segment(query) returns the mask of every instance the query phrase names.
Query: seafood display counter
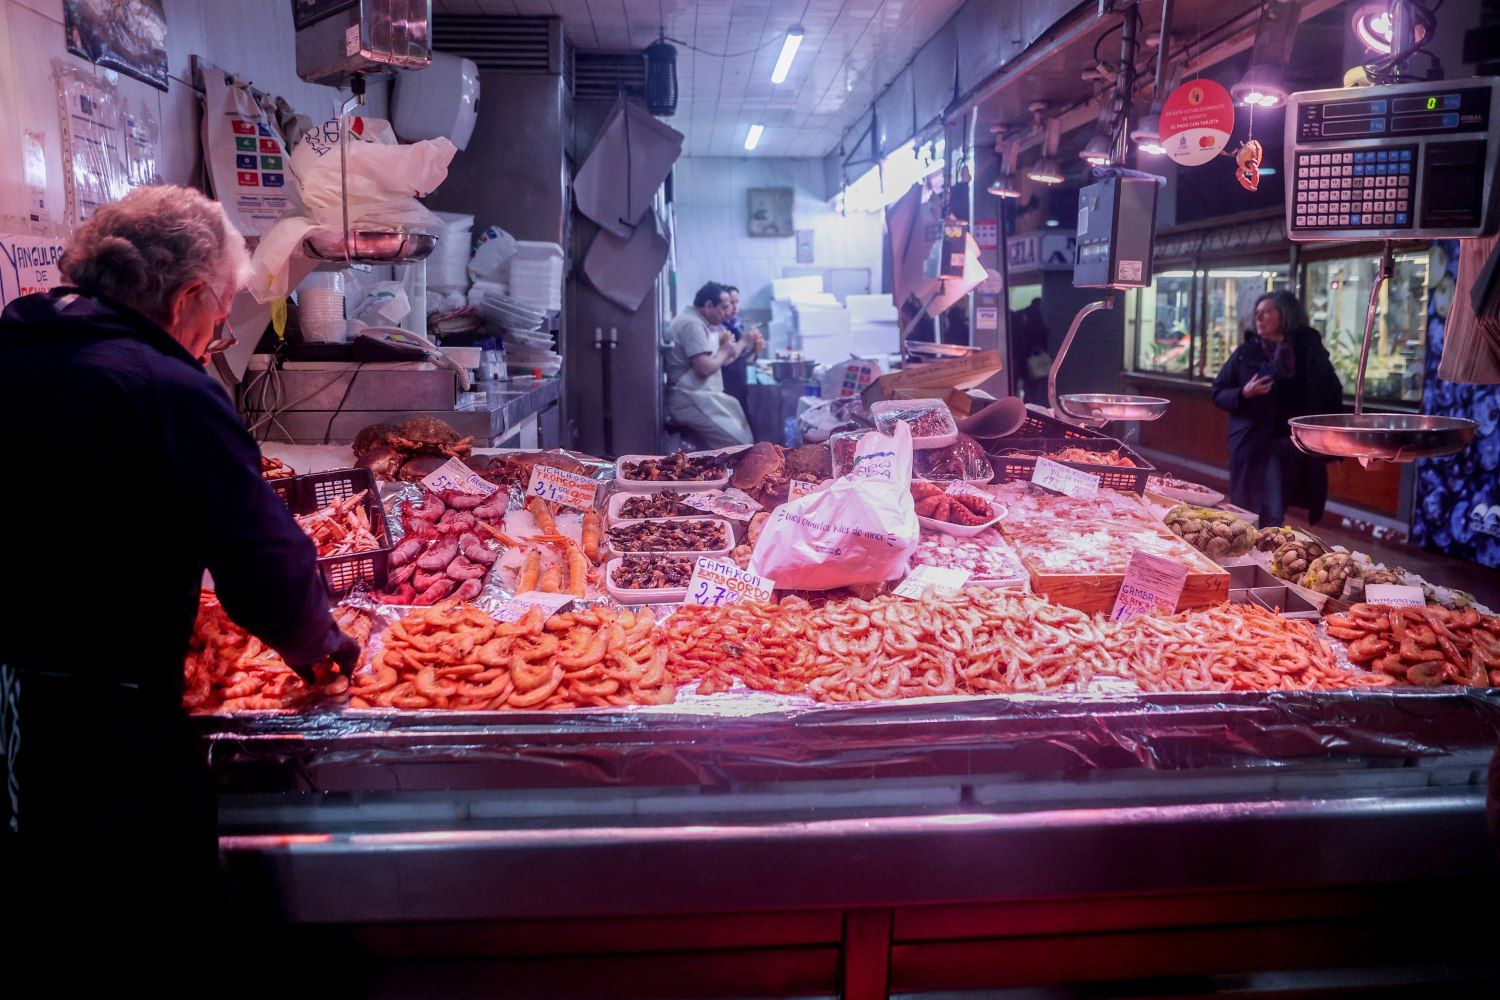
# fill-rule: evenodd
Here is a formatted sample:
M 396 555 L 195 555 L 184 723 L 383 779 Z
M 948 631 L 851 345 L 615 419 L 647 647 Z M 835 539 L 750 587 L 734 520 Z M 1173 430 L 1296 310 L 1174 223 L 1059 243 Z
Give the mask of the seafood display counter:
M 1045 434 L 931 446 L 920 482 L 880 473 L 874 499 L 859 495 L 886 442 L 857 434 L 824 448 L 593 459 L 564 453 L 473 454 L 458 433 L 418 422 L 362 432 L 351 455 L 267 454 L 267 475 L 286 476 L 300 460 L 353 459 L 381 483 L 375 516 L 350 498 L 298 515 L 325 560 L 359 558 L 381 566 L 340 600 L 339 623 L 366 648 L 360 668 L 308 690 L 205 595 L 184 685 L 220 791 L 221 844 L 236 891 L 341 970 L 360 969 L 373 993 L 641 996 L 883 995 L 1065 984 L 1105 996 L 1161 992 L 1355 993 L 1418 980 L 1460 987 L 1494 980 L 1500 964 L 1422 914 L 1463 912 L 1500 886 L 1500 862 L 1485 823 L 1486 775 L 1500 735 L 1500 620 L 1462 595 L 1286 528 L 1258 532 L 1181 481 L 1120 477 L 1141 487 L 1076 498 L 995 471 L 1006 462 L 1138 470 L 1110 438 L 1054 445 Z M 897 545 L 902 563 L 880 581 L 798 590 L 778 546 L 788 525 L 816 524 L 819 506 L 865 503 L 910 519 L 909 536 L 839 533 L 850 574 L 881 554 L 848 555 L 860 545 Z M 1187 570 L 1177 605 L 1112 614 L 1139 551 Z M 773 600 L 716 601 L 682 579 L 709 570 L 750 582 L 778 571 Z M 1415 586 L 1416 608 L 1370 603 L 1393 578 Z M 453 490 L 452 457 L 492 489 Z M 958 590 L 934 590 L 919 567 L 964 575 Z M 1201 503 L 1159 502 L 1154 486 Z

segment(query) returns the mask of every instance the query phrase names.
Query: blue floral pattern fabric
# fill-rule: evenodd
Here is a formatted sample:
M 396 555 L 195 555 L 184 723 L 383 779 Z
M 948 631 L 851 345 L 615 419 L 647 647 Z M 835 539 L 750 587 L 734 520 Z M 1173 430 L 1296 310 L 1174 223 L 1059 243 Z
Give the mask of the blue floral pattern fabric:
M 1478 422 L 1477 436 L 1471 446 L 1452 456 L 1418 461 L 1415 500 L 1412 519 L 1411 539 L 1423 547 L 1492 568 L 1500 568 L 1500 385 L 1479 386 L 1440 380 L 1437 371 L 1443 348 L 1446 317 L 1457 290 L 1458 242 L 1446 240 L 1435 243 L 1431 257 L 1423 410 L 1428 414 L 1465 417 Z

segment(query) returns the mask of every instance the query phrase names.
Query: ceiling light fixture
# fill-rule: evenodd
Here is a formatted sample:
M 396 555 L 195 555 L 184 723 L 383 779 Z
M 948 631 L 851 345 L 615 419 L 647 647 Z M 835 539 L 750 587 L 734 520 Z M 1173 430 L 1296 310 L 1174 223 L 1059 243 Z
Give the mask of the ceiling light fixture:
M 744 143 L 744 148 L 748 151 L 754 151 L 758 145 L 764 131 L 764 124 L 757 123 L 750 126 Z
M 1047 121 L 1045 128 L 1046 137 L 1041 158 L 1032 165 L 1026 174 L 1030 179 L 1039 183 L 1052 185 L 1062 183 L 1064 179 L 1061 168 L 1056 158 L 1060 131 L 1060 122 L 1056 117 Z M 1030 106 L 1038 120 L 1047 106 L 1045 103 L 1037 103 Z
M 1019 140 L 1013 136 L 1009 137 L 1002 136 L 1002 125 L 993 127 L 995 134 L 995 149 L 1000 158 L 1000 174 L 987 186 L 987 191 L 994 196 L 1006 199 L 1019 199 L 1021 195 L 1018 178 L 1015 172 L 1019 153 Z
M 1088 141 L 1078 154 L 1081 159 L 1093 166 L 1108 166 L 1112 161 L 1111 140 L 1103 133 L 1095 133 Z
M 1129 135 L 1139 152 L 1154 155 L 1159 155 L 1165 152 L 1160 133 L 1160 115 L 1164 102 L 1159 98 L 1152 104 L 1148 113 L 1140 119 Z
M 1283 81 L 1283 74 L 1277 67 L 1266 63 L 1258 63 L 1251 66 L 1245 77 L 1231 87 L 1231 96 L 1239 104 L 1270 109 L 1284 106 L 1289 95 Z
M 772 84 L 781 84 L 787 79 L 793 60 L 803 40 L 805 32 L 801 25 L 794 25 L 788 31 L 783 42 L 783 46 L 775 64 L 771 78 Z

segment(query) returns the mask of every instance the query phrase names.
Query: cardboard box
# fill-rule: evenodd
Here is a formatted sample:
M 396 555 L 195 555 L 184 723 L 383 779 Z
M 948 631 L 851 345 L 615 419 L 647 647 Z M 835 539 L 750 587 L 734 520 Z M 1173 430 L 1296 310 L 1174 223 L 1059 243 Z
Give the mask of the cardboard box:
M 949 400 L 951 408 L 955 406 L 954 395 L 962 397 L 963 410 L 954 409 L 956 416 L 966 416 L 972 403 L 966 393 L 956 391 L 976 387 L 1004 368 L 999 353 L 993 350 L 977 352 L 963 357 L 931 362 L 883 375 L 861 393 L 866 407 L 881 400 L 907 398 L 940 398 Z

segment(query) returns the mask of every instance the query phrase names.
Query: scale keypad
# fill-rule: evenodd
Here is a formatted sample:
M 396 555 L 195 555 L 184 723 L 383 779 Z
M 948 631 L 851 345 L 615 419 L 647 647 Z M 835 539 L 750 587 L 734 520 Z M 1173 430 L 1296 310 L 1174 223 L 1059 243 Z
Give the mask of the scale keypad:
M 1413 182 L 1416 166 L 1416 146 L 1390 148 L 1321 152 L 1298 152 L 1293 192 L 1292 226 L 1299 229 L 1388 229 L 1411 228 L 1413 223 Z

